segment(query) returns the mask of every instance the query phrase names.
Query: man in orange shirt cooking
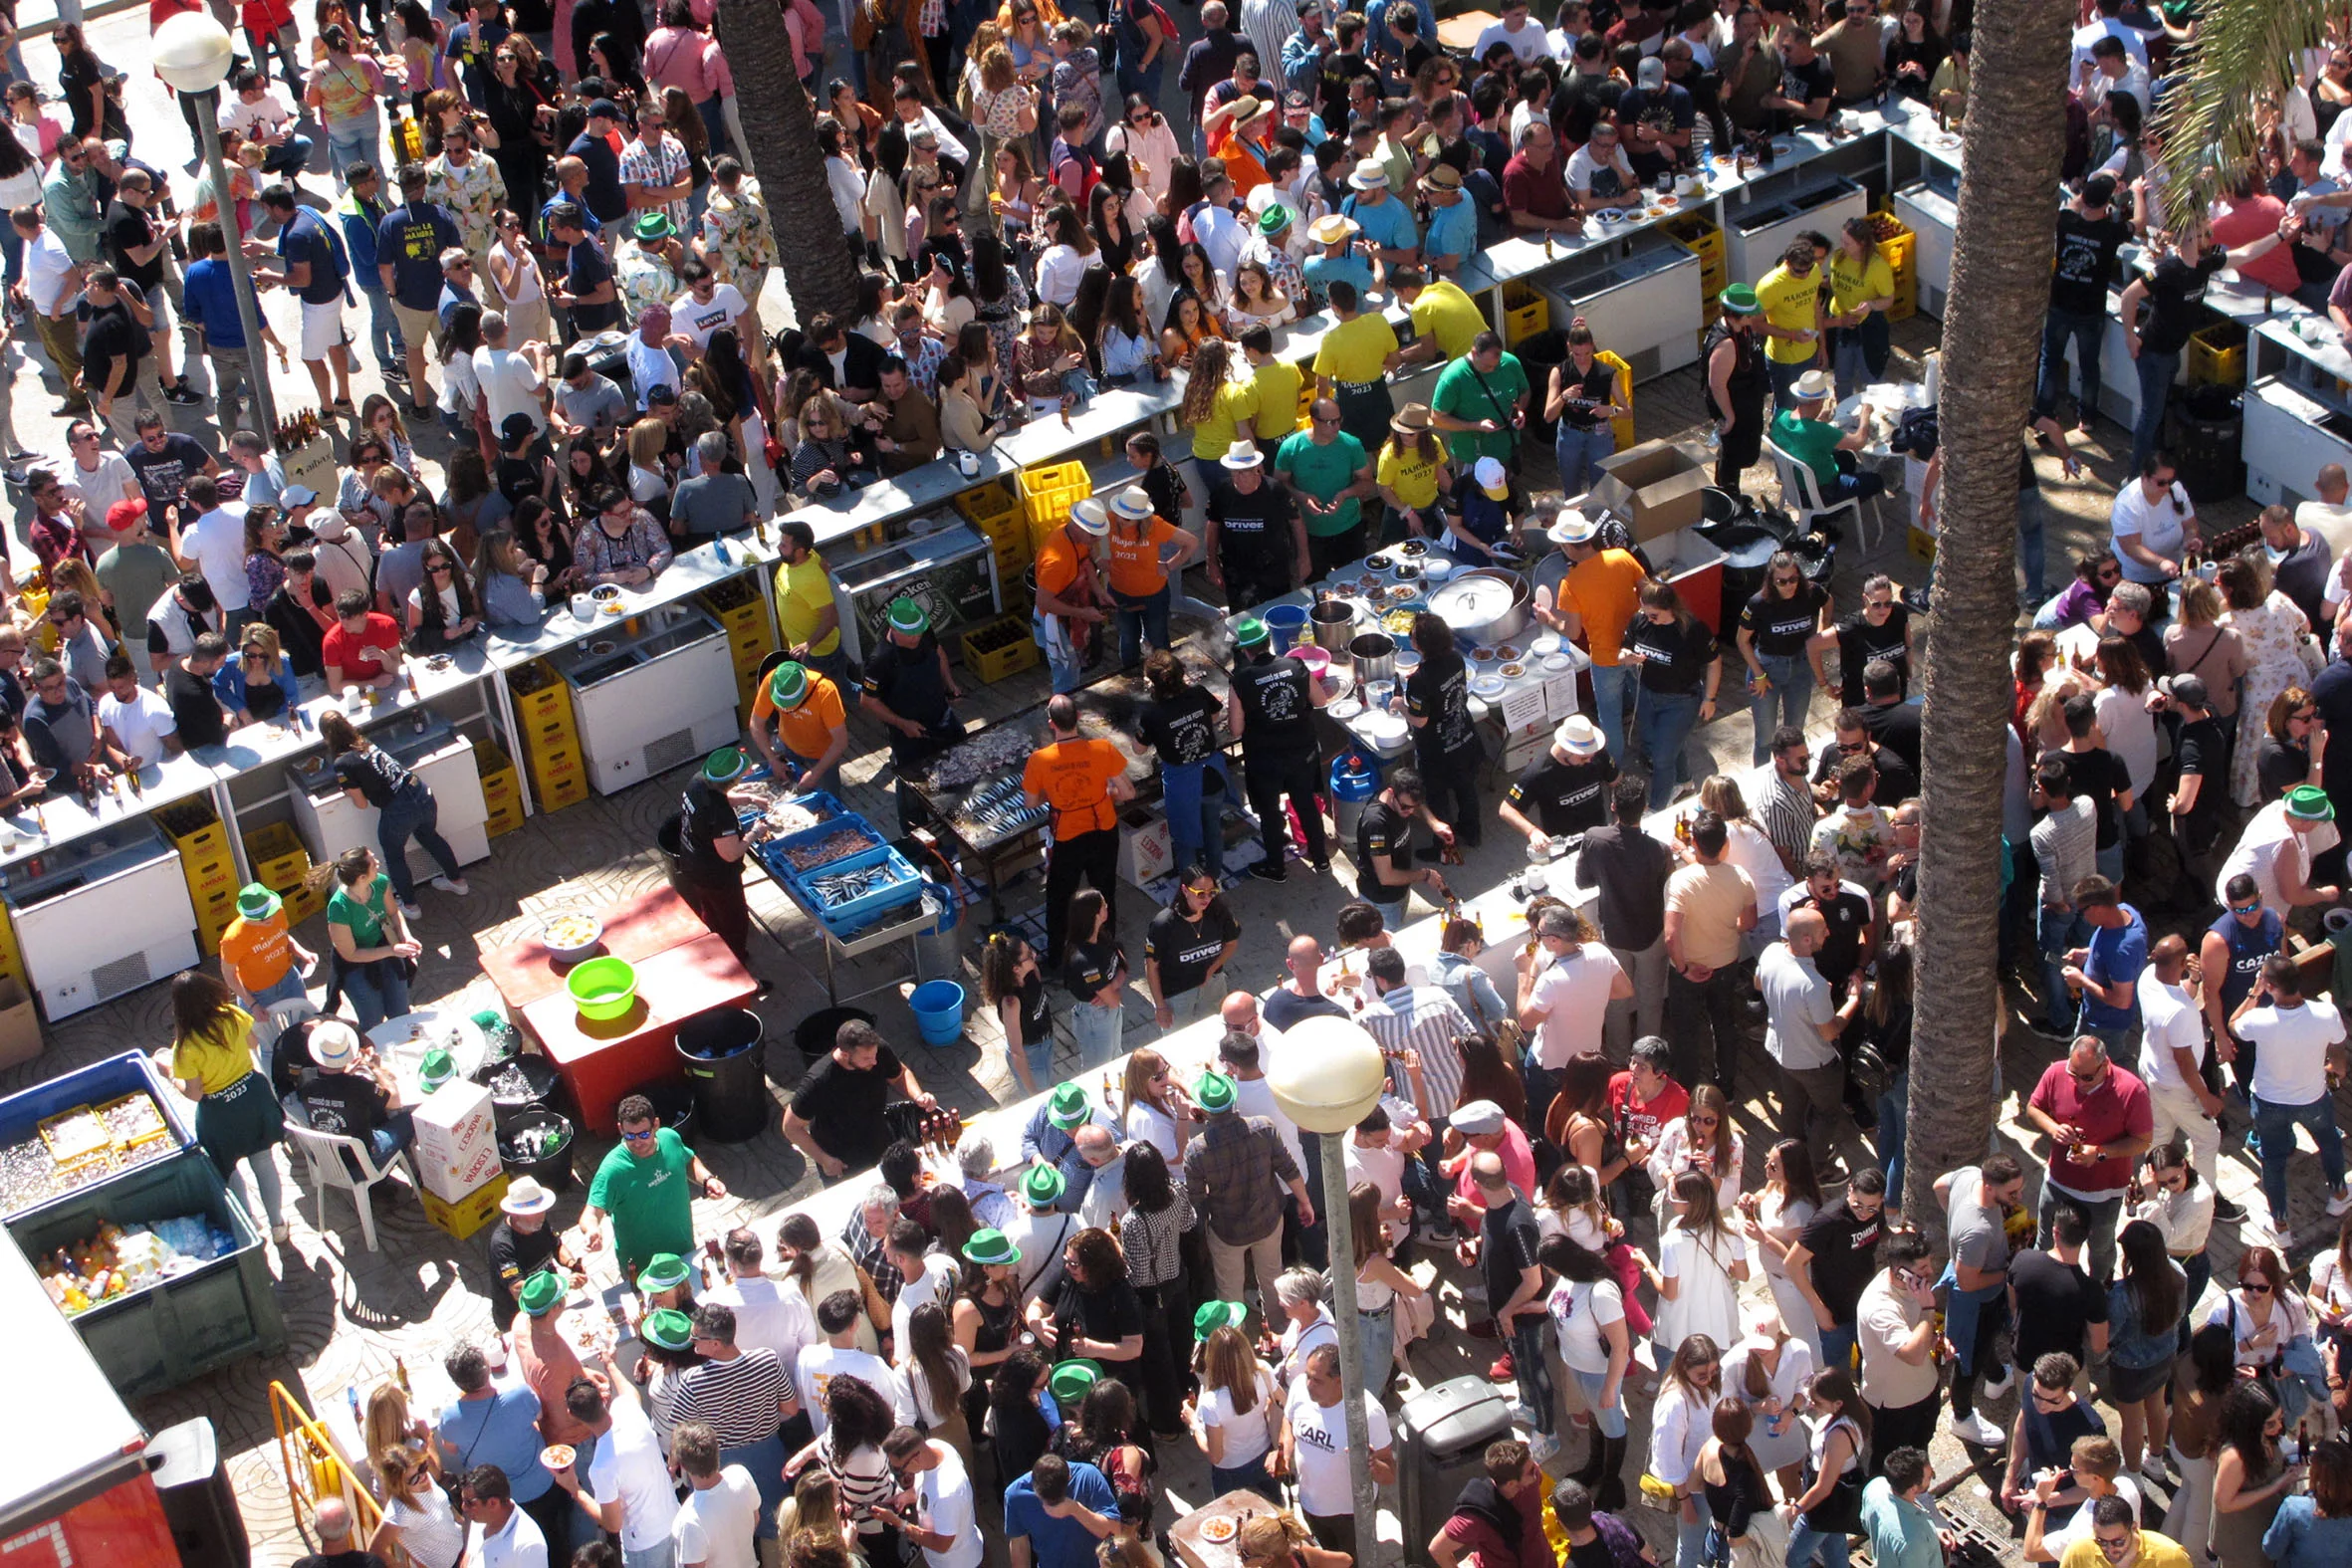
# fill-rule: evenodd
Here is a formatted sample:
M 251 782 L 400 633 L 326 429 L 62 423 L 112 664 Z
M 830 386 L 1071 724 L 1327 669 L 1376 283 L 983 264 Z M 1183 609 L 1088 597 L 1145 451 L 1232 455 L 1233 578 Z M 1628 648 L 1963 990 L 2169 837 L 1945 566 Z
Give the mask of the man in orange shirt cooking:
M 1622 760 L 1626 755 L 1623 720 L 1630 667 L 1622 661 L 1622 636 L 1636 613 L 1638 593 L 1646 575 L 1638 560 L 1628 552 L 1600 546 L 1598 521 L 1570 511 L 1547 531 L 1547 537 L 1560 548 L 1568 567 L 1554 587 L 1537 587 L 1533 608 L 1541 620 L 1570 639 L 1581 636 L 1591 657 L 1590 669 L 1596 714 L 1610 757 Z
M 779 779 L 786 777 L 786 758 L 800 770 L 798 785 L 809 790 L 837 788 L 837 771 L 848 745 L 844 702 L 834 682 L 826 675 L 790 661 L 778 665 L 756 695 L 750 721 L 751 741 Z
M 1030 757 L 1023 774 L 1022 784 L 1030 803 L 1050 803 L 1054 808 L 1047 891 L 1048 971 L 1058 972 L 1063 961 L 1067 906 L 1082 879 L 1103 893 L 1113 915 L 1104 936 L 1115 935 L 1118 844 L 1117 804 L 1134 798 L 1134 787 L 1126 776 L 1126 757 L 1112 742 L 1079 738 L 1076 701 L 1066 693 L 1053 696 L 1046 707 L 1052 740 Z

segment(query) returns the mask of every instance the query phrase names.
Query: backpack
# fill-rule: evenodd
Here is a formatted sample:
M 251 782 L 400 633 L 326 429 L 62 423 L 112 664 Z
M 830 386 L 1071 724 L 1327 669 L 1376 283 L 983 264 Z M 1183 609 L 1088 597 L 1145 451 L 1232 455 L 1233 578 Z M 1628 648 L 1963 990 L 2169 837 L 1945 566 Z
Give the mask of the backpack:
M 1100 166 L 1083 145 L 1074 145 L 1058 139 L 1054 145 L 1061 155 L 1051 166 L 1049 176 L 1055 184 L 1059 185 L 1059 169 L 1070 161 L 1078 162 L 1083 172 L 1080 189 L 1074 195 L 1074 204 L 1082 212 L 1087 208 L 1092 191 L 1101 179 Z
M 1940 442 L 1940 426 L 1938 410 L 1933 406 L 1909 408 L 1900 416 L 1890 446 L 1923 461 L 1934 456 Z

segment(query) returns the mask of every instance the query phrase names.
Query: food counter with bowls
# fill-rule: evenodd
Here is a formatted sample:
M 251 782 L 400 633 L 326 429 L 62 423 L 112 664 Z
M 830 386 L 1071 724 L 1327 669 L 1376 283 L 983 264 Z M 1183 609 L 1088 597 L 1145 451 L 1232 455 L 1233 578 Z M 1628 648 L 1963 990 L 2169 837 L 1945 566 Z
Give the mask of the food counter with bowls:
M 608 618 L 548 657 L 568 686 L 590 782 L 598 793 L 609 794 L 703 756 L 738 736 L 732 651 L 721 623 L 698 605 L 675 601 Z
M 369 743 L 405 767 L 433 791 L 438 805 L 437 827 L 460 866 L 488 858 L 487 811 L 472 741 L 437 714 L 421 708 L 407 715 L 380 721 L 368 734 Z M 353 799 L 323 754 L 288 767 L 293 815 L 316 863 L 327 864 L 352 847 L 377 848 L 379 811 L 363 799 Z M 440 875 L 440 869 L 413 840 L 406 851 L 409 868 L 419 879 Z

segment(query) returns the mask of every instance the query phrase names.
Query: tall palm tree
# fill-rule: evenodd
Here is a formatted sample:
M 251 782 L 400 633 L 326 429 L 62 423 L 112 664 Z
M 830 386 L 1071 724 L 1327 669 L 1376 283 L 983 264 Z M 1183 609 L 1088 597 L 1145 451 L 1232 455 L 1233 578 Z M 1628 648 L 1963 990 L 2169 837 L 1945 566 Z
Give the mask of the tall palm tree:
M 2254 152 L 2258 137 L 2258 111 L 2275 105 L 2295 76 L 2301 51 L 2320 46 L 2324 23 L 2342 10 L 2341 4 L 2310 0 L 2262 0 L 2204 7 L 2191 45 L 2174 62 L 2158 122 L 2165 133 L 2165 165 L 2172 177 L 2164 198 L 2168 213 L 2201 212 Z
M 830 192 L 823 155 L 817 148 L 814 107 L 794 73 L 791 47 L 778 0 L 720 0 L 718 21 L 737 90 L 743 129 L 778 241 L 795 319 L 803 323 L 822 310 L 845 317 L 855 309 L 857 267 L 840 238 L 840 222 Z
M 1981 1160 L 1991 1139 L 1995 1022 L 2000 1000 L 1998 967 L 2003 735 L 2011 707 L 2007 652 L 2013 640 L 2016 467 L 2036 370 L 2039 324 L 2046 312 L 2063 136 L 2061 112 L 2074 0 L 1982 0 L 1977 9 L 1950 293 L 1944 324 L 1940 429 L 1943 481 L 1925 689 L 1920 940 L 1905 1156 L 1906 1192 L 1923 1194 L 1937 1174 Z M 1940 1233 L 1940 1206 L 1912 1199 L 1906 1216 Z

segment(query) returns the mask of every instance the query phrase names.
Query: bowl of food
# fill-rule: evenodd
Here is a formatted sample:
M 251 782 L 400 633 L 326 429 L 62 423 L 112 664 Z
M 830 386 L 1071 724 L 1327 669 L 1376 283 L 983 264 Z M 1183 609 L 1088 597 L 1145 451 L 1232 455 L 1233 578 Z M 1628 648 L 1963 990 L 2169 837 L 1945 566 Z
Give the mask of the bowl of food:
M 1363 563 L 1369 569 L 1378 572 L 1387 572 L 1393 568 L 1394 562 L 1388 555 L 1377 553 L 1366 558 Z
M 599 583 L 589 589 L 590 598 L 599 602 L 618 602 L 622 589 L 616 583 Z
M 1526 673 L 1526 666 L 1520 662 L 1506 662 L 1501 665 L 1499 672 L 1501 676 L 1507 679 L 1518 679 Z
M 552 960 L 561 963 L 575 963 L 585 958 L 595 949 L 601 938 L 601 921 L 592 914 L 573 912 L 547 917 L 541 921 L 541 939 Z
M 637 985 L 633 965 L 608 955 L 589 959 L 576 967 L 566 979 L 566 989 L 584 1018 L 602 1021 L 624 1016 L 634 1007 Z
M 1655 205 L 1660 208 L 1671 210 L 1681 205 L 1681 197 L 1673 193 L 1666 193 L 1658 196 Z
M 1469 648 L 1469 656 L 1473 663 L 1483 666 L 1491 666 L 1499 662 L 1498 650 L 1490 646 L 1479 645 Z
M 1596 221 L 1605 225 L 1612 225 L 1623 221 L 1626 215 L 1623 209 L 1611 207 L 1598 210 L 1592 215 Z
M 1516 661 L 1522 657 L 1522 650 L 1515 645 L 1507 642 L 1498 646 L 1495 651 L 1498 658 L 1505 661 Z
M 1400 544 L 1398 548 L 1399 554 L 1409 560 L 1418 558 L 1428 553 L 1428 546 L 1425 541 L 1417 539 L 1408 539 Z
M 1422 574 L 1422 569 L 1418 564 L 1408 563 L 1400 564 L 1395 574 L 1398 582 L 1410 582 L 1419 580 Z
M 1202 1540 L 1213 1545 L 1223 1545 L 1233 1541 L 1238 1536 L 1240 1524 L 1234 1517 L 1221 1515 L 1205 1522 L 1199 1532 Z
M 540 1456 L 540 1460 L 544 1468 L 552 1472 L 567 1470 L 575 1463 L 577 1456 L 574 1447 L 559 1444 L 545 1447 Z

